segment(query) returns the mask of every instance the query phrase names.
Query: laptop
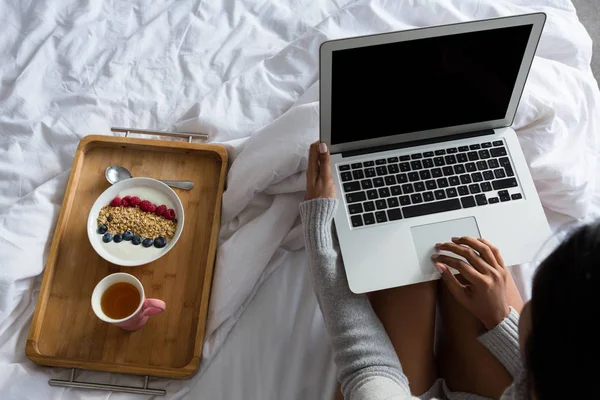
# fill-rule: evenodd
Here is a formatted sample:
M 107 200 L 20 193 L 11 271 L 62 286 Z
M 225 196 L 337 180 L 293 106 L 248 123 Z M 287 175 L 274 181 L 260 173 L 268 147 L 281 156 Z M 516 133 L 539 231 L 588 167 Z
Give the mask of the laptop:
M 510 128 L 529 72 L 545 21 L 545 13 L 532 14 L 343 39 L 324 42 L 320 49 L 320 136 L 330 149 L 333 173 L 340 201 L 334 220 L 350 288 L 356 294 L 439 279 L 430 257 L 436 243 L 450 241 L 452 237 L 469 236 L 485 238 L 499 248 L 507 266 L 540 259 L 549 253 L 551 232 L 515 132 Z

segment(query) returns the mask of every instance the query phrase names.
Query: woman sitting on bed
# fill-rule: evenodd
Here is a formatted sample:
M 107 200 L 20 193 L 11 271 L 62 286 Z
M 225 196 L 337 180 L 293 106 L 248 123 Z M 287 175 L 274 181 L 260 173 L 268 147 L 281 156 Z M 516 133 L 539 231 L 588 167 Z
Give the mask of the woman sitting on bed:
M 326 145 L 317 142 L 310 147 L 306 199 L 300 206 L 313 285 L 331 338 L 341 387 L 346 400 L 365 399 L 409 399 L 413 395 L 421 399 L 588 399 L 597 391 L 594 383 L 599 371 L 597 358 L 600 339 L 593 327 L 600 315 L 598 297 L 592 293 L 598 288 L 600 249 L 600 224 L 584 226 L 569 237 L 541 265 L 534 279 L 532 298 L 525 306 L 497 248 L 485 240 L 465 237 L 437 245 L 437 249 L 449 251 L 465 258 L 468 263 L 442 255 L 432 260 L 442 276 L 442 280 L 395 288 L 366 295 L 355 295 L 349 290 L 338 246 L 332 230 L 332 221 L 337 206 L 336 191 L 331 175 L 330 158 Z M 437 347 L 434 354 L 436 303 L 440 305 Z M 454 276 L 447 267 L 457 268 L 461 276 Z

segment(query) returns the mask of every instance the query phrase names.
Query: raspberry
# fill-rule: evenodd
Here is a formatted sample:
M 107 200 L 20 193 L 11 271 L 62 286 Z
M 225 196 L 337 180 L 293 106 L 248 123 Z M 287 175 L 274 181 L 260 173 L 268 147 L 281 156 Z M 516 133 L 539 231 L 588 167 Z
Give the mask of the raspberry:
M 173 209 L 169 209 L 164 212 L 163 217 L 167 219 L 168 220 L 170 220 L 174 219 L 175 215 L 175 213 Z
M 122 200 L 121 202 L 124 207 L 129 207 L 130 205 L 131 196 L 125 196 Z
M 141 199 L 139 197 L 135 196 L 129 200 L 129 203 L 131 207 L 135 207 L 137 206 L 141 203 Z
M 145 200 L 140 202 L 139 208 L 143 211 L 148 212 L 148 210 L 151 205 L 151 203 L 149 201 Z
M 155 214 L 159 216 L 163 215 L 167 209 L 165 205 L 161 205 L 157 207 L 155 211 Z
M 114 207 L 118 207 L 122 205 L 122 203 L 121 199 L 117 196 L 110 202 L 110 206 Z
M 154 213 L 156 209 L 156 206 L 151 204 L 147 208 L 147 212 Z

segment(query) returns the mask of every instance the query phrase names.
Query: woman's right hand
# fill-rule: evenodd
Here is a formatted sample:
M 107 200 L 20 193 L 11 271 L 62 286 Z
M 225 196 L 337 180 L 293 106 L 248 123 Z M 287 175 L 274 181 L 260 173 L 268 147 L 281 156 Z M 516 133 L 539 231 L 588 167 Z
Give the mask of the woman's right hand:
M 311 144 L 309 151 L 308 164 L 306 174 L 307 183 L 305 200 L 310 200 L 320 198 L 327 198 L 336 199 L 336 187 L 332 176 L 331 167 L 331 158 L 326 144 L 318 141 Z
M 508 283 L 512 278 L 510 272 L 505 266 L 502 258 L 498 249 L 484 239 L 467 237 L 453 238 L 451 243 L 436 244 L 436 249 L 451 252 L 466 259 L 468 263 L 453 257 L 437 254 L 432 257 L 436 267 L 441 274 L 442 279 L 456 300 L 482 322 L 486 329 L 490 330 L 499 324 L 510 312 L 509 306 L 506 296 Z M 447 267 L 457 269 L 467 282 L 462 284 Z

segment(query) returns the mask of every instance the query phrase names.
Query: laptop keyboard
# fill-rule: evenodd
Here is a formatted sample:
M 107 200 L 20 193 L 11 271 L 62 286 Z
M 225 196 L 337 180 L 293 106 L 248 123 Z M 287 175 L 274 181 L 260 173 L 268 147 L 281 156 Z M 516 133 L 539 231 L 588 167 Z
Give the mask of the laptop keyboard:
M 376 158 L 372 160 L 337 165 L 346 203 L 352 226 L 359 227 L 466 208 L 486 206 L 497 203 L 522 199 L 521 190 L 513 190 L 519 186 L 503 140 L 465 146 L 453 147 L 387 158 Z

